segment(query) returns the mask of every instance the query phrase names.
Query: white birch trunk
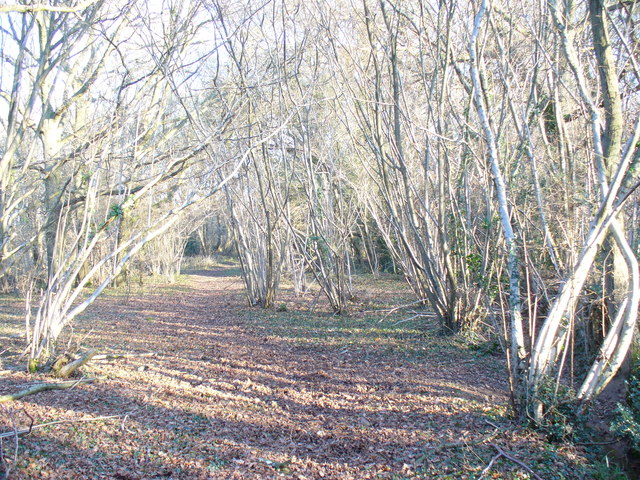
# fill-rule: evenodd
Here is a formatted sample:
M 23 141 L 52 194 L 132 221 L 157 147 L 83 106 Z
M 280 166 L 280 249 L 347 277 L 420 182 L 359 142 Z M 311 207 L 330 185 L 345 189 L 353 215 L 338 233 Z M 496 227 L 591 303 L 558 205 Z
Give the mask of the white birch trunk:
M 483 0 L 474 21 L 474 25 L 469 46 L 471 73 L 473 88 L 474 102 L 488 148 L 488 160 L 495 188 L 499 214 L 507 249 L 507 261 L 510 283 L 509 299 L 510 313 L 510 347 L 511 375 L 517 390 L 521 381 L 519 377 L 523 367 L 522 362 L 526 357 L 526 351 L 521 310 L 519 278 L 519 264 L 517 242 L 511 222 L 508 205 L 506 188 L 501 170 L 497 145 L 494 133 L 490 124 L 488 113 L 489 107 L 485 104 L 479 70 L 479 61 L 477 57 L 477 40 L 484 17 L 487 13 L 487 0 Z M 517 396 L 519 392 L 514 392 Z

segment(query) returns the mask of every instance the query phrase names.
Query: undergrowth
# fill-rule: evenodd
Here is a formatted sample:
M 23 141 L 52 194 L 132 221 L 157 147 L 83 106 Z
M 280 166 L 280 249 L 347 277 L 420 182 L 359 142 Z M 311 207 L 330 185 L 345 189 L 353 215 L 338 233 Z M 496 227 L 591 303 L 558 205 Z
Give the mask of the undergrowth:
M 630 441 L 632 454 L 640 455 L 640 359 L 637 355 L 633 360 L 633 365 L 629 379 L 627 381 L 627 395 L 625 403 L 618 403 L 616 411 L 616 417 L 611 426 L 611 431 L 616 434 L 626 438 Z

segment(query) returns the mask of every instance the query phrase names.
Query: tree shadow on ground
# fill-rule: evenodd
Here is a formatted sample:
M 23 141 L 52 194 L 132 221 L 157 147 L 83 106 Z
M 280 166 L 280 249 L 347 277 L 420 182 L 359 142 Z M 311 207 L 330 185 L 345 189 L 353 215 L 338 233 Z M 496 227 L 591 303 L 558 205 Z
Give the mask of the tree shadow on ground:
M 221 278 L 238 277 L 241 273 L 241 269 L 238 267 L 218 267 L 220 268 L 206 269 L 192 269 L 183 271 L 182 274 L 192 276 L 206 277 L 213 278 Z
M 274 467 L 279 462 L 293 462 L 286 469 L 305 478 L 365 479 L 414 477 L 420 464 L 427 464 L 455 476 L 462 471 L 450 451 L 426 455 L 431 448 L 446 442 L 478 441 L 494 429 L 486 420 L 511 425 L 504 417 L 508 403 L 502 373 L 490 368 L 491 359 L 478 361 L 468 351 L 438 351 L 417 362 L 410 349 L 426 340 L 410 331 L 395 330 L 396 345 L 386 345 L 369 332 L 363 319 L 352 320 L 358 327 L 349 332 L 349 318 L 318 323 L 318 333 L 309 328 L 287 335 L 285 323 L 270 331 L 275 321 L 240 306 L 241 294 L 227 269 L 198 273 L 192 291 L 164 294 L 138 295 L 126 306 L 105 298 L 76 327 L 77 336 L 90 335 L 92 347 L 119 352 L 156 352 L 155 357 L 134 357 L 103 364 L 91 363 L 87 373 L 103 378 L 100 382 L 62 393 L 46 392 L 23 403 L 43 421 L 53 417 L 121 414 L 123 421 L 107 425 L 60 426 L 34 437 L 51 442 L 51 453 L 58 461 L 73 454 L 98 461 L 105 453 L 114 469 L 138 465 L 129 458 L 139 449 L 152 464 L 139 478 L 154 478 L 152 468 L 174 467 L 168 478 L 279 478 L 287 473 Z M 495 452 L 480 445 L 472 458 L 461 460 L 482 469 Z M 43 457 L 29 441 L 25 439 L 25 456 Z M 80 477 L 100 478 L 98 470 L 82 471 L 70 466 Z M 63 436 L 69 445 L 59 444 Z
M 101 427 L 103 437 L 87 445 L 81 432 L 87 425 L 67 425 L 37 434 L 26 442 L 33 454 L 38 455 L 38 441 L 49 442 L 46 453 L 48 464 L 58 465 L 75 450 L 92 463 L 91 471 L 98 479 L 107 463 L 122 471 L 149 476 L 161 470 L 179 478 L 192 478 L 205 474 L 213 461 L 219 470 L 243 470 L 249 465 L 248 474 L 260 475 L 271 472 L 269 462 L 282 462 L 295 459 L 290 468 L 300 474 L 313 474 L 309 465 L 324 466 L 338 463 L 349 471 L 358 471 L 369 465 L 388 466 L 398 472 L 406 462 L 413 463 L 435 442 L 455 441 L 449 434 L 464 424 L 471 439 L 486 434 L 491 427 L 483 423 L 481 415 L 461 416 L 445 411 L 439 414 L 381 409 L 373 413 L 359 408 L 308 407 L 282 396 L 244 393 L 243 408 L 236 399 L 228 404 L 229 408 L 196 408 L 192 411 L 161 405 L 174 402 L 192 406 L 205 403 L 225 403 L 225 398 L 194 390 L 187 399 L 166 389 L 148 401 L 116 393 L 107 385 L 96 385 L 86 390 L 76 392 L 72 404 L 61 396 L 49 393 L 33 398 L 30 403 L 55 408 L 73 408 L 75 414 L 101 416 L 120 414 L 128 421 L 112 423 Z M 127 442 L 132 433 L 138 445 L 154 445 L 133 458 L 132 445 Z M 287 416 L 296 417 L 296 422 L 288 422 Z M 171 458 L 171 462 L 159 461 L 164 457 Z M 392 429 L 394 434 L 379 435 Z M 56 441 L 62 444 L 59 450 L 55 448 Z

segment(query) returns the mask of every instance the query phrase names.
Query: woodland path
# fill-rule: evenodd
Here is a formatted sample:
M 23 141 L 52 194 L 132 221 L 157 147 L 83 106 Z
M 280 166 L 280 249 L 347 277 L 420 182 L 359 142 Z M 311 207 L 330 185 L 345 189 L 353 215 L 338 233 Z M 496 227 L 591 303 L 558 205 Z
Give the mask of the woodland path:
M 18 465 L 10 478 L 91 479 L 131 479 L 162 478 L 262 479 L 475 478 L 497 452 L 485 440 L 489 438 L 514 454 L 530 460 L 539 440 L 514 428 L 507 416 L 508 400 L 500 356 L 482 355 L 423 330 L 399 317 L 360 314 L 344 317 L 309 311 L 309 299 L 302 301 L 290 296 L 287 311 L 280 312 L 244 307 L 240 279 L 229 269 L 191 272 L 183 283 L 170 287 L 145 287 L 140 291 L 119 290 L 102 298 L 86 317 L 73 327 L 73 338 L 104 352 L 134 353 L 157 352 L 154 357 L 135 357 L 88 365 L 84 374 L 103 378 L 98 382 L 63 392 L 48 392 L 28 397 L 10 412 L 21 425 L 26 421 L 22 408 L 38 423 L 63 419 L 74 420 L 119 415 L 114 419 L 63 424 L 35 431 L 21 438 Z M 2 393 L 34 379 L 17 372 L 3 381 Z M 363 302 L 369 308 L 381 295 L 371 290 Z M 518 470 L 506 461 L 499 470 Z M 458 441 L 460 446 L 435 447 Z

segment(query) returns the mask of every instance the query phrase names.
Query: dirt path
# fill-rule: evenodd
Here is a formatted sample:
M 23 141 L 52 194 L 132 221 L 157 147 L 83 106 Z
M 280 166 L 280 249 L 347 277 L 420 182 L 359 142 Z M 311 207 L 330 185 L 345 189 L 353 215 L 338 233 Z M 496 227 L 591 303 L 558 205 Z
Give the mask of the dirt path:
M 103 378 L 100 382 L 65 392 L 51 392 L 35 395 L 6 413 L 24 426 L 28 414 L 38 423 L 66 418 L 75 422 L 40 429 L 21 439 L 18 461 L 10 478 L 91 479 L 145 479 L 150 478 L 201 479 L 258 479 L 476 478 L 497 451 L 488 444 L 464 446 L 488 438 L 497 428 L 502 447 L 529 460 L 539 446 L 535 438 L 523 436 L 506 418 L 507 401 L 500 357 L 478 354 L 425 331 L 398 316 L 380 321 L 381 315 L 356 314 L 342 318 L 308 311 L 309 300 L 287 299 L 287 311 L 278 312 L 244 308 L 240 281 L 227 270 L 192 272 L 183 286 L 146 288 L 144 293 L 113 293 L 102 299 L 74 329 L 74 338 L 105 351 L 125 353 L 157 352 L 154 357 L 137 357 L 90 365 L 86 374 Z M 32 379 L 18 372 L 5 380 L 3 392 Z M 500 478 L 527 478 L 512 476 L 519 466 L 502 464 Z M 372 305 L 381 298 L 373 289 L 362 305 Z M 115 418 L 80 423 L 76 420 L 120 415 Z M 439 449 L 433 448 L 451 442 L 462 442 Z M 11 445 L 5 442 L 5 456 L 9 456 Z

